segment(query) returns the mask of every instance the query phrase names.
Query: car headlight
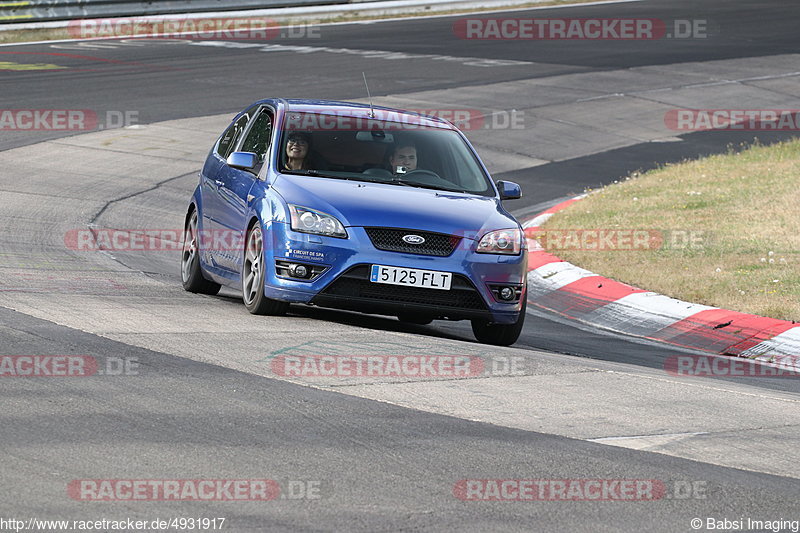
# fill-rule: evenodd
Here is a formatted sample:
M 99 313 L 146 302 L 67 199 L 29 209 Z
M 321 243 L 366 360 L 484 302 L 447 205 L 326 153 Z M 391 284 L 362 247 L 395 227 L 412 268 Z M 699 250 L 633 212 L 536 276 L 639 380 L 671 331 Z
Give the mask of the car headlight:
M 523 234 L 519 229 L 508 229 L 506 230 L 498 230 L 487 233 L 480 239 L 477 249 L 477 253 L 518 255 L 522 252 Z
M 322 212 L 293 204 L 289 204 L 291 219 L 291 227 L 294 231 L 328 236 L 340 238 L 347 238 L 347 233 L 344 227 L 339 220 L 332 216 Z

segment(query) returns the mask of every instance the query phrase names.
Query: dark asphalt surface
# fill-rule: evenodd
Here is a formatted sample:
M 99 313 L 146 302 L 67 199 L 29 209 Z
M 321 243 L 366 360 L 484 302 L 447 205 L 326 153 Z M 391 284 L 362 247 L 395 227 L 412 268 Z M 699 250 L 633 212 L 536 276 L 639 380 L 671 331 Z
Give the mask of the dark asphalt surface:
M 326 392 L 141 349 L 0 308 L 0 333 L 7 353 L 83 354 L 96 358 L 103 369 L 109 357 L 136 362 L 135 375 L 98 375 L 86 378 L 3 379 L 0 445 L 4 451 L 2 478 L 6 490 L 0 501 L 0 516 L 79 520 L 128 518 L 145 520 L 173 517 L 225 517 L 230 531 L 641 531 L 689 531 L 689 521 L 696 517 L 779 517 L 796 508 L 800 490 L 796 480 L 736 470 L 671 457 L 430 414 L 330 392 Z M 650 502 L 505 502 L 461 501 L 453 496 L 453 487 L 460 479 L 625 479 L 658 480 L 670 496 L 683 496 L 685 484 L 700 482 L 703 490 L 691 498 L 666 497 Z M 73 479 L 187 479 L 269 479 L 278 481 L 287 498 L 264 502 L 71 502 L 66 488 Z M 315 499 L 287 497 L 304 493 L 297 486 L 318 488 Z
M 135 358 L 141 362 L 140 376 L 101 376 L 80 380 L 2 380 L 3 410 L 0 414 L 0 449 L 7 451 L 1 484 L 15 489 L 0 498 L 0 516 L 98 517 L 192 515 L 228 517 L 231 530 L 397 530 L 688 531 L 693 517 L 796 516 L 800 492 L 796 480 L 746 472 L 669 457 L 438 416 L 249 375 L 133 347 L 0 309 L 0 336 L 3 354 L 70 353 Z M 713 39 L 640 42 L 634 47 L 624 42 L 472 42 L 455 39 L 450 18 L 322 27 L 321 38 L 274 43 L 521 61 L 529 63 L 501 68 L 475 68 L 458 61 L 384 60 L 351 55 L 333 61 L 328 54 L 194 46 L 162 41 L 0 47 L 1 61 L 58 63 L 70 69 L 36 72 L 0 71 L 0 109 L 42 108 L 89 109 L 97 112 L 134 110 L 141 123 L 238 111 L 252 101 L 270 95 L 348 99 L 364 97 L 361 71 L 367 71 L 373 95 L 393 94 L 551 75 L 672 63 L 796 53 L 800 45 L 796 30 L 800 4 L 781 1 L 668 1 L 664 0 L 559 9 L 556 13 L 537 11 L 535 16 L 705 18 L 716 31 Z M 258 503 L 110 505 L 86 503 L 77 508 L 64 494 L 71 479 L 113 477 L 179 478 L 189 472 L 203 478 L 266 478 L 321 481 L 323 499 Z M 460 502 L 451 495 L 454 481 L 464 478 L 631 478 L 708 482 L 708 498 L 634 503 L 524 503 Z M 751 141 L 755 134 L 689 134 L 684 143 L 647 144 L 494 176 L 517 181 L 536 193 L 535 202 L 552 200 L 609 182 L 634 170 L 726 149 L 727 144 Z M 656 368 L 672 351 L 588 332 L 532 315 L 518 345 Z M 421 333 L 472 340 L 464 323 L 412 329 Z M 3 133 L 0 151 L 51 138 L 41 133 Z M 762 381 L 765 389 L 797 390 L 795 383 Z M 354 319 L 347 313 L 320 312 L 346 323 Z M 374 318 L 366 324 L 394 329 L 387 319 Z M 510 209 L 521 209 L 534 200 L 509 203 Z
M 239 111 L 254 100 L 270 95 L 288 95 L 303 98 L 353 99 L 365 97 L 361 72 L 366 70 L 373 95 L 440 89 L 454 89 L 461 86 L 574 73 L 676 63 L 796 53 L 800 47 L 795 21 L 800 17 L 800 4 L 778 0 L 708 0 L 701 2 L 661 0 L 564 8 L 533 12 L 536 17 L 612 17 L 673 19 L 700 19 L 708 21 L 709 39 L 664 39 L 631 43 L 624 41 L 493 41 L 457 39 L 451 25 L 462 16 L 379 23 L 323 26 L 317 38 L 276 38 L 267 44 L 374 50 L 531 62 L 514 67 L 494 68 L 466 67 L 459 61 L 386 60 L 350 55 L 345 63 L 319 53 L 299 54 L 286 51 L 263 52 L 251 49 L 193 46 L 156 39 L 114 45 L 113 42 L 0 47 L 1 60 L 22 63 L 56 63 L 70 69 L 26 72 L 1 71 L 0 108 L 92 109 L 102 114 L 107 110 L 136 110 L 142 123 Z M 41 133 L 3 135 L 0 150 L 42 140 Z M 503 13 L 503 17 L 523 16 L 525 11 Z

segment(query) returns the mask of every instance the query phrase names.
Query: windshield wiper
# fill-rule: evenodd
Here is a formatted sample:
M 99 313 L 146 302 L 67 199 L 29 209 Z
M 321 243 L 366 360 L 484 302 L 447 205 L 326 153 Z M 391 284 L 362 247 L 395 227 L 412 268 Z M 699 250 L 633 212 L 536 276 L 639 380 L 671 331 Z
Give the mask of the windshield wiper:
M 314 169 L 312 169 L 307 171 L 307 174 L 311 176 L 320 177 L 332 178 L 345 179 L 350 179 L 350 178 L 342 176 L 338 176 L 327 174 L 318 170 Z
M 458 189 L 451 189 L 449 188 L 412 182 L 400 179 L 396 179 L 385 183 L 397 184 L 419 188 L 444 191 L 451 192 L 466 193 L 469 192 L 464 190 Z
M 329 174 L 324 173 L 317 170 L 312 169 L 310 170 L 285 170 L 281 171 L 282 174 L 286 174 L 304 176 L 320 177 L 334 179 L 348 180 L 352 180 L 355 178 L 344 176 L 340 176 Z
M 281 172 L 284 174 L 318 177 L 354 181 L 361 181 L 373 183 L 389 183 L 387 180 L 377 180 L 369 179 L 360 175 L 343 176 L 330 174 L 314 169 L 309 170 L 285 170 Z

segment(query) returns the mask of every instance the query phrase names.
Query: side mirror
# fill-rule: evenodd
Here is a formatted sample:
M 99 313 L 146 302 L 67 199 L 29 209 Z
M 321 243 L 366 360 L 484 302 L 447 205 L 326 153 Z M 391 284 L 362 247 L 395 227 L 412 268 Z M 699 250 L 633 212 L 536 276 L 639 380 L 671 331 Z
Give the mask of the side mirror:
M 234 168 L 247 171 L 252 171 L 258 163 L 258 157 L 255 153 L 249 152 L 233 152 L 228 157 L 226 161 L 228 165 Z
M 518 199 L 522 197 L 522 193 L 521 188 L 517 183 L 507 181 L 499 180 L 496 184 L 500 193 L 500 200 L 513 199 Z

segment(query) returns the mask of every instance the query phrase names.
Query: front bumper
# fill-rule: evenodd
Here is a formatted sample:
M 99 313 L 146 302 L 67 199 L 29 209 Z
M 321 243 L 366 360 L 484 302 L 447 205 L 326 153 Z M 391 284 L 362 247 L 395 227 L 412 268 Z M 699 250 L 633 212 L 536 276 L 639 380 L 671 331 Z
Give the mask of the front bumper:
M 527 258 L 526 253 L 515 256 L 474 253 L 475 240 L 463 238 L 451 255 L 444 257 L 377 250 L 363 227 L 347 227 L 349 238 L 343 239 L 294 232 L 285 223 L 273 223 L 267 235 L 272 235 L 272 243 L 265 250 L 266 267 L 265 296 L 274 299 L 377 314 L 393 315 L 410 313 L 440 319 L 475 319 L 498 323 L 512 323 L 516 321 L 526 294 L 525 287 Z M 369 281 L 369 267 L 374 264 L 448 272 L 453 273 L 453 283 L 449 291 L 373 283 Z M 300 281 L 277 274 L 275 261 L 292 261 L 324 267 L 323 272 L 311 281 Z M 512 303 L 497 301 L 490 288 L 498 283 L 521 287 L 521 299 Z

